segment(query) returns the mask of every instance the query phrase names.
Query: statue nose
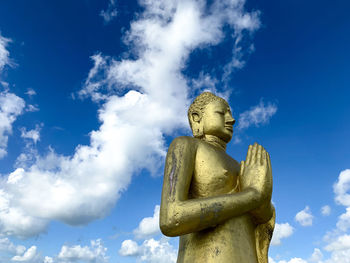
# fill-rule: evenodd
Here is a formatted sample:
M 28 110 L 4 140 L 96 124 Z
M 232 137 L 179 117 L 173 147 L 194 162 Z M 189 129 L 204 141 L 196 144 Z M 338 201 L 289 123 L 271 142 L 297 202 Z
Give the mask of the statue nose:
M 230 116 L 230 117 L 226 119 L 226 124 L 233 125 L 234 125 L 236 121 L 235 120 L 234 118 Z

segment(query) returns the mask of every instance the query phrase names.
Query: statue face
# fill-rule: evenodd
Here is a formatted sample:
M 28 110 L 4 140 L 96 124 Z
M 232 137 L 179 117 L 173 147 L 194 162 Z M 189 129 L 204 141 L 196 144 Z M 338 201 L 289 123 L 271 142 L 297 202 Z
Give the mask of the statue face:
M 212 135 L 218 137 L 223 140 L 227 143 L 231 140 L 233 132 L 233 124 L 235 123 L 235 119 L 232 116 L 231 111 L 228 105 L 222 101 L 213 101 L 207 105 L 204 111 L 201 122 L 202 122 L 204 135 Z

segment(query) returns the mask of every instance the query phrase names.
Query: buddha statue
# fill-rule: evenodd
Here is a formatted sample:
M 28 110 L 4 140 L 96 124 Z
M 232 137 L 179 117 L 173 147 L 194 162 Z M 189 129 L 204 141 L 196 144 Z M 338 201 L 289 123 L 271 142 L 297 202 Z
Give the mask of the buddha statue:
M 171 237 L 180 236 L 177 263 L 268 263 L 268 249 L 271 240 L 275 222 L 275 209 L 271 203 L 272 189 L 272 173 L 269 154 L 262 146 L 256 143 L 249 146 L 246 159 L 239 163 L 226 153 L 226 145 L 231 140 L 233 133 L 233 126 L 235 122 L 228 104 L 225 100 L 209 92 L 204 92 L 197 97 L 191 105 L 188 111 L 189 122 L 193 133 L 193 137 L 182 136 L 174 139 L 169 147 L 166 159 L 160 211 L 160 227 L 163 234 Z

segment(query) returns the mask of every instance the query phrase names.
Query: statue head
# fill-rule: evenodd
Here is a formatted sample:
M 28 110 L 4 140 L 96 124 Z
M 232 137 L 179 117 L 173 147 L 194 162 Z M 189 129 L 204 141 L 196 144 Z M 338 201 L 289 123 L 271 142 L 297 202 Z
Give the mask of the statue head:
M 202 138 L 206 134 L 214 135 L 227 142 L 231 139 L 232 135 L 232 126 L 235 121 L 232 116 L 228 103 L 223 99 L 209 92 L 204 92 L 197 96 L 193 102 L 190 106 L 188 112 L 188 117 L 189 121 L 193 134 L 194 138 Z

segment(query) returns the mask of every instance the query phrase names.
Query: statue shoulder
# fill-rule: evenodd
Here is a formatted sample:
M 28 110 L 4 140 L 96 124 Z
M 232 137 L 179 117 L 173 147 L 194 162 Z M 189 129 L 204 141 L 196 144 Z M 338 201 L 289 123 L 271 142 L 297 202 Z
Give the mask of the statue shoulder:
M 192 137 L 186 136 L 182 136 L 175 138 L 171 143 L 169 147 L 168 153 L 170 152 L 177 151 L 181 148 L 180 152 L 184 151 L 188 152 L 192 152 L 195 153 L 199 144 L 200 140 Z
M 181 145 L 193 147 L 197 147 L 198 141 L 200 141 L 201 140 L 188 136 L 181 136 L 176 138 L 172 141 L 171 146 L 177 145 Z

